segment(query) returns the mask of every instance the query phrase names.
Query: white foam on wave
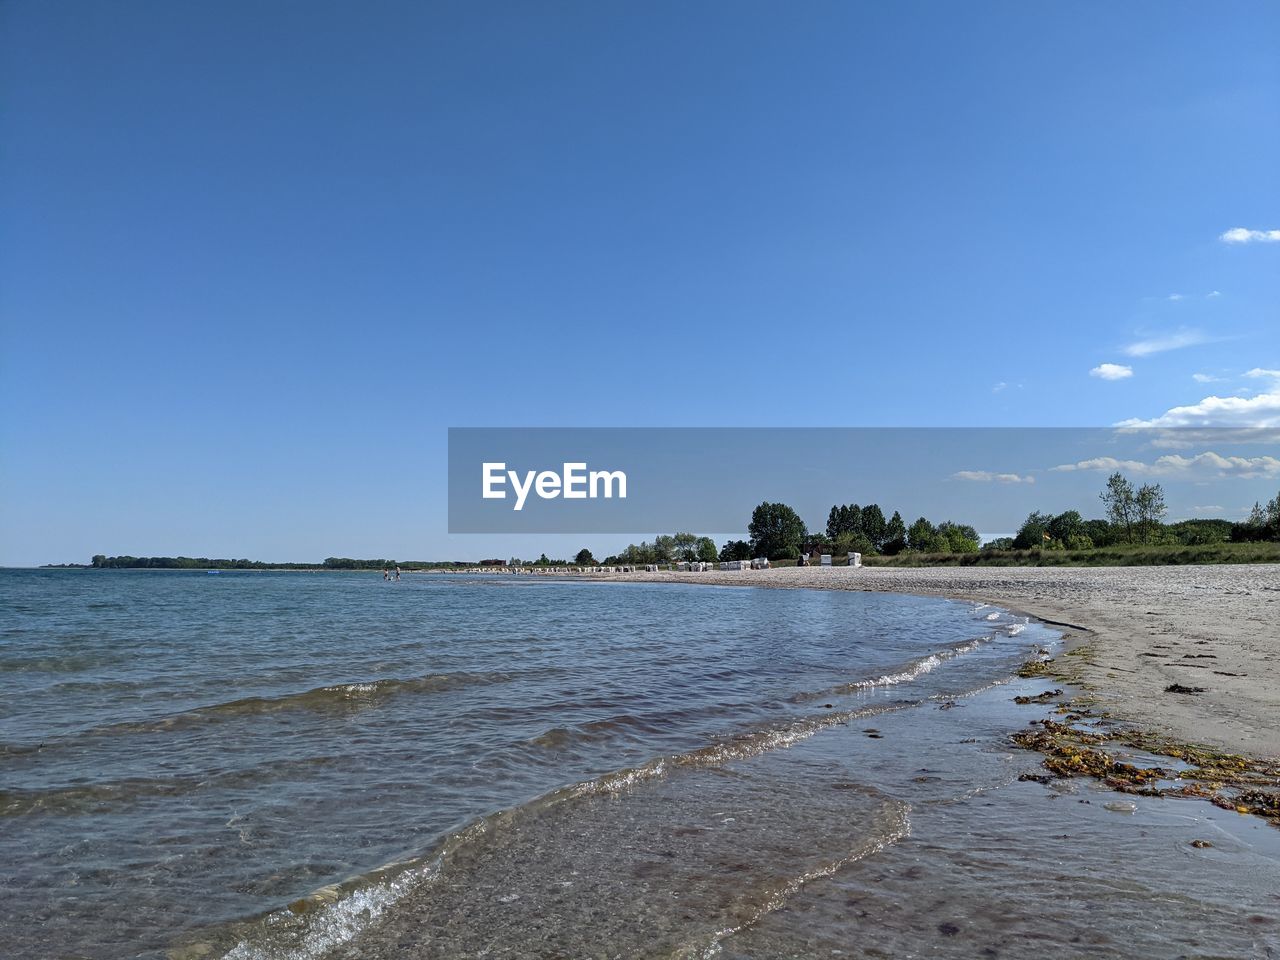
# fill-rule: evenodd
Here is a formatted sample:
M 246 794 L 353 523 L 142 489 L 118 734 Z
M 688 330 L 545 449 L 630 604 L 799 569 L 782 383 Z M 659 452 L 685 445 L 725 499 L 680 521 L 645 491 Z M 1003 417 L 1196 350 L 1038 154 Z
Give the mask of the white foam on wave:
M 224 960 L 319 960 L 357 937 L 408 895 L 438 878 L 448 853 L 488 830 L 488 817 L 457 832 L 429 862 L 406 861 L 389 863 L 363 878 L 358 878 L 320 889 L 304 900 L 313 904 L 303 917 L 296 916 L 288 907 L 275 912 L 261 920 L 266 936 L 242 940 L 222 956 Z M 388 879 L 368 883 L 368 876 L 394 874 Z
M 913 681 L 935 669 L 945 662 L 977 649 L 984 643 L 994 638 L 988 635 L 962 643 L 948 649 L 931 654 L 919 660 L 904 670 L 869 680 L 859 681 L 850 685 L 850 689 L 863 689 L 884 686 L 890 686 Z
M 296 939 L 291 938 L 286 949 L 278 950 L 269 945 L 258 945 L 243 941 L 225 955 L 225 960 L 294 960 L 316 960 L 353 939 L 426 879 L 425 874 L 409 872 L 389 882 L 358 890 L 317 910 L 305 934 Z M 269 928 L 285 922 L 285 915 L 281 913 L 268 918 L 265 922 Z

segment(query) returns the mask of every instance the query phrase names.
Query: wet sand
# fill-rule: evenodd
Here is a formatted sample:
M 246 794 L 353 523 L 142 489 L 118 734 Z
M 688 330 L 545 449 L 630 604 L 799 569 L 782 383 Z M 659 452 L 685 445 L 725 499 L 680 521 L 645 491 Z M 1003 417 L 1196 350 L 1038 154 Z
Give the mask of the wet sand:
M 992 603 L 1063 626 L 1071 655 L 1057 658 L 1073 682 L 1097 696 L 1099 708 L 1140 727 L 1184 741 L 1260 758 L 1280 758 L 1280 566 L 1262 564 L 1107 568 L 1035 567 L 1017 568 L 778 568 L 766 571 L 613 574 L 604 578 L 783 588 L 816 588 L 933 595 Z M 1196 693 L 1166 692 L 1172 685 L 1203 690 Z

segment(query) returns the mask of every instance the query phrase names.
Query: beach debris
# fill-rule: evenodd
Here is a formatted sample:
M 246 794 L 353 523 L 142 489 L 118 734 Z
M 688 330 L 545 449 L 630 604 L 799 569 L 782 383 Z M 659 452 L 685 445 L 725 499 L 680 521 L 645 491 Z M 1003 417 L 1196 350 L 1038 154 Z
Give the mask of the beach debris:
M 1088 709 L 1078 709 L 1079 722 L 1063 723 L 1048 718 L 1032 722 L 1031 729 L 1014 734 L 1012 740 L 1018 745 L 1044 754 L 1043 767 L 1053 775 L 1023 774 L 1018 779 L 1044 783 L 1055 778 L 1090 777 L 1123 794 L 1206 800 L 1223 809 L 1260 816 L 1280 827 L 1280 760 L 1259 760 L 1180 742 L 1163 735 L 1121 727 L 1089 713 Z M 1178 769 L 1130 764 L 1113 753 L 1118 748 L 1133 749 L 1149 756 L 1168 757 L 1182 766 Z
M 943 935 L 948 937 L 957 935 L 960 931 L 960 927 L 954 923 L 944 922 L 937 925 L 938 931 Z
M 1137 805 L 1131 801 L 1113 801 L 1103 804 L 1104 808 L 1110 812 L 1131 814 L 1135 813 L 1137 809 Z
M 1055 689 L 1053 690 L 1047 690 L 1037 695 L 1022 695 L 1013 697 L 1013 702 L 1020 705 L 1050 703 L 1053 699 L 1063 695 L 1063 689 Z
M 862 731 L 867 737 L 875 739 L 883 738 L 883 734 L 876 728 L 866 728 Z
M 1202 849 L 1213 847 L 1213 844 L 1209 841 L 1201 839 L 1194 839 L 1189 843 L 1193 848 Z
M 1045 675 L 1049 672 L 1049 667 L 1050 661 L 1036 658 L 1028 660 L 1021 665 L 1016 672 L 1017 676 L 1027 678 Z
M 1188 686 L 1178 683 L 1173 683 L 1166 687 L 1164 692 L 1188 695 L 1192 695 L 1206 692 L 1206 688 Z

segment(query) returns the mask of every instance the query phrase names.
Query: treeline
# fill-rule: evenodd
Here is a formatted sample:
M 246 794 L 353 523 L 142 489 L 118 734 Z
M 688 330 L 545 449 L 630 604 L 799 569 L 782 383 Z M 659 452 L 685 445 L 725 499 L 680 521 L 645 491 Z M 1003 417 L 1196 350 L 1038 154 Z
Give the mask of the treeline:
M 1255 503 L 1247 520 L 1242 523 L 1233 525 L 1231 533 L 1231 541 L 1239 542 L 1280 541 L 1280 492 L 1264 506 L 1259 501 Z
M 880 504 L 836 504 L 829 510 L 825 531 L 811 532 L 797 511 L 783 503 L 762 502 L 753 512 L 748 527 L 749 540 L 729 540 L 719 550 L 711 538 L 682 533 L 632 545 L 602 562 L 609 564 L 671 563 L 684 560 L 727 561 L 766 557 L 773 561 L 795 560 L 816 554 L 880 556 L 994 554 L 1024 550 L 1077 551 L 1129 545 L 1199 547 L 1231 542 L 1280 541 L 1280 494 L 1266 504 L 1256 503 L 1248 519 L 1240 524 L 1221 519 L 1193 519 L 1166 524 L 1167 505 L 1160 484 L 1134 485 L 1118 471 L 1109 477 L 1100 496 L 1106 518 L 1086 519 L 1075 509 L 1056 514 L 1037 511 L 1030 514 L 1013 537 L 997 538 L 980 547 L 980 536 L 973 526 L 946 520 L 937 524 L 922 516 L 908 525 L 896 509 L 888 518 Z M 596 563 L 589 550 L 580 551 L 575 561 L 583 566 Z
M 874 503 L 863 506 L 858 504 L 833 505 L 829 512 L 825 532 L 810 532 L 796 511 L 784 504 L 764 502 L 754 510 L 748 529 L 751 538 L 749 546 L 754 556 L 766 556 L 771 560 L 787 560 L 817 553 L 879 555 L 896 555 L 907 551 L 922 552 L 976 552 L 979 547 L 979 535 L 973 526 L 947 521 L 936 524 L 921 516 L 908 526 L 896 509 L 887 519 L 881 506 Z
M 378 570 L 397 567 L 428 568 L 454 565 L 449 563 L 400 561 L 381 559 L 326 558 L 322 563 L 273 563 L 253 560 L 194 557 L 147 557 L 94 555 L 89 566 L 96 569 L 210 569 L 233 570 Z
M 670 535 L 659 535 L 651 542 L 643 541 L 639 544 L 630 544 L 617 554 L 606 558 L 603 562 L 610 565 L 623 564 L 635 565 L 671 563 L 685 561 L 700 561 L 713 562 L 720 558 L 715 542 L 709 537 L 686 533 L 677 533 Z M 579 564 L 588 565 L 595 562 L 589 551 L 582 550 L 575 559 Z
M 790 560 L 821 553 L 844 554 L 855 552 L 870 556 L 879 554 L 894 555 L 908 551 L 931 552 L 977 552 L 980 538 L 974 527 L 945 521 L 936 525 L 921 516 L 908 528 L 897 511 L 887 520 L 878 504 L 832 506 L 826 532 L 811 532 L 796 511 L 786 504 L 765 502 L 754 509 L 748 528 L 749 540 L 730 539 L 719 549 L 712 538 L 681 532 L 632 545 L 601 562 L 608 564 L 660 564 L 687 561 L 731 561 L 765 557 L 773 561 Z M 576 555 L 575 563 L 588 566 L 597 562 L 586 548 Z
M 1100 498 L 1107 514 L 1106 519 L 1084 519 L 1078 511 L 1071 510 L 1056 515 L 1037 511 L 1028 516 L 1014 537 L 997 538 L 983 545 L 984 552 L 1038 548 L 1050 550 L 1085 550 L 1118 546 L 1204 546 L 1229 542 L 1280 541 L 1280 494 L 1266 504 L 1256 503 L 1248 519 L 1241 524 L 1222 519 L 1193 519 L 1170 523 L 1163 522 L 1167 512 L 1162 487 L 1158 484 L 1146 484 L 1136 488 L 1118 471 L 1110 476 Z
M 94 555 L 89 566 L 96 569 L 267 569 L 275 568 L 298 569 L 317 568 L 317 564 L 273 564 L 245 559 L 215 559 L 200 557 L 137 557 L 128 555 L 116 556 Z

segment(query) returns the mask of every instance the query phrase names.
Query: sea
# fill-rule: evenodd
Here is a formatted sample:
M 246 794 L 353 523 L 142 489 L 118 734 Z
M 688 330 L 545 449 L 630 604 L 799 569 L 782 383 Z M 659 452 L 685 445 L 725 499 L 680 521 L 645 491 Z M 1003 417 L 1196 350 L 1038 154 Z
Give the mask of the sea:
M 1023 614 L 973 602 L 877 593 L 587 581 L 536 576 L 348 573 L 0 569 L 0 957 L 281 960 L 285 958 L 944 957 L 1280 957 L 1280 830 L 1200 801 L 1121 796 L 1089 780 L 1044 780 L 1039 756 L 1013 746 L 1009 735 L 1055 709 L 1012 702 L 1055 685 L 1015 676 L 1019 664 L 1058 652 L 1060 632 Z

